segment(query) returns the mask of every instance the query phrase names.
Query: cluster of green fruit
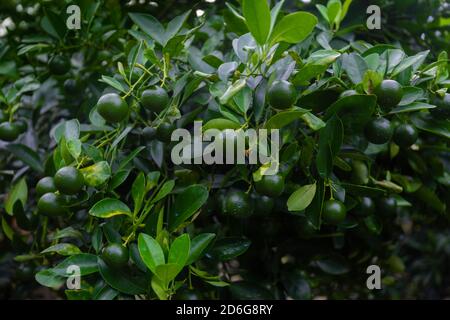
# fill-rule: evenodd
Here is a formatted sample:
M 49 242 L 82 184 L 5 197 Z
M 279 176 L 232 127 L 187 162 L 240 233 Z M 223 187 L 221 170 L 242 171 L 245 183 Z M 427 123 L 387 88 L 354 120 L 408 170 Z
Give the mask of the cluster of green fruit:
M 39 180 L 36 186 L 36 192 L 39 197 L 37 206 L 40 213 L 49 216 L 58 216 L 63 214 L 66 212 L 64 196 L 70 196 L 75 195 L 81 191 L 85 183 L 83 174 L 76 167 L 67 166 L 58 170 L 54 176 L 55 177 L 45 177 Z
M 113 123 L 117 123 L 126 119 L 129 115 L 130 109 L 126 101 L 121 96 L 116 93 L 106 93 L 100 97 L 97 103 L 97 112 L 107 121 Z M 161 87 L 150 87 L 141 92 L 140 99 L 140 104 L 148 111 L 158 114 L 165 110 L 169 103 L 169 95 L 165 89 Z M 170 142 L 172 131 L 175 129 L 175 125 L 166 121 L 161 121 L 156 127 L 150 126 L 146 127 L 141 131 L 144 137 L 149 140 L 155 138 L 163 142 Z
M 367 124 L 364 131 L 368 141 L 374 144 L 384 144 L 388 142 L 393 138 L 394 142 L 401 147 L 408 148 L 416 142 L 418 137 L 418 132 L 416 128 L 410 124 L 400 124 L 395 128 L 388 119 L 380 116 L 370 121 Z M 285 109 L 290 107 L 295 103 L 297 95 L 294 84 L 284 80 L 274 82 L 268 91 L 268 100 L 271 106 L 276 109 Z M 395 80 L 384 80 L 375 88 L 374 93 L 377 97 L 378 103 L 384 111 L 388 111 L 399 104 L 403 96 L 403 90 L 401 85 Z M 437 109 L 446 112 L 445 110 L 450 110 L 450 95 L 447 94 L 443 99 L 436 98 Z M 356 90 L 348 90 L 341 93 L 341 98 L 347 96 L 357 94 Z
M 416 128 L 410 124 L 401 124 L 394 128 L 391 122 L 387 119 L 383 117 L 379 117 L 369 121 L 366 126 L 364 132 L 368 141 L 374 144 L 384 144 L 388 142 L 393 138 L 394 142 L 401 147 L 408 148 L 416 142 L 418 138 L 418 132 Z M 384 80 L 375 88 L 374 92 L 377 97 L 378 104 L 381 106 L 384 111 L 389 111 L 401 102 L 403 95 L 403 90 L 401 85 L 395 80 Z

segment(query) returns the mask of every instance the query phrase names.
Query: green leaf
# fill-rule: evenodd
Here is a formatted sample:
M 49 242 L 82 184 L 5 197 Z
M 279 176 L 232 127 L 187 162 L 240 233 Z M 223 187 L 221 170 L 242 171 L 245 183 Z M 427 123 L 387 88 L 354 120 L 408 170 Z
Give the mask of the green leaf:
M 175 185 L 175 180 L 169 180 L 164 183 L 156 195 L 153 199 L 152 202 L 155 203 L 166 197 L 173 189 Z
M 164 38 L 164 40 L 166 43 L 176 35 L 178 34 L 178 33 L 181 29 L 183 25 L 186 21 L 192 10 L 188 10 L 188 11 L 174 18 L 169 22 L 165 31 Z
M 414 125 L 421 130 L 450 139 L 450 125 L 449 121 L 444 119 L 438 120 L 432 118 L 428 118 L 421 114 L 416 114 L 411 117 L 411 119 Z
M 36 272 L 35 279 L 36 281 L 43 286 L 55 289 L 59 289 L 65 282 L 67 280 L 63 277 L 56 274 L 51 270 L 53 269 L 45 269 L 47 270 L 42 270 L 37 273 Z
M 205 131 L 209 129 L 217 129 L 221 131 L 227 129 L 237 129 L 241 127 L 241 125 L 240 124 L 230 120 L 222 118 L 218 118 L 208 121 L 203 127 L 203 131 Z
M 270 31 L 271 18 L 268 3 L 266 0 L 243 0 L 242 6 L 243 16 L 245 17 L 246 23 L 251 33 L 257 42 L 261 45 L 265 44 Z
M 371 119 L 376 107 L 376 97 L 373 95 L 353 95 L 351 96 L 343 97 L 331 105 L 327 110 L 324 119 L 327 120 L 334 114 L 338 115 L 344 125 L 344 130 L 348 133 L 362 130 L 365 124 Z
M 165 263 L 165 258 L 164 253 L 159 243 L 153 238 L 147 234 L 141 233 L 138 238 L 138 247 L 140 255 L 143 261 L 153 274 L 156 274 L 156 267 Z
M 66 141 L 66 147 L 70 154 L 74 159 L 78 159 L 78 158 L 81 154 L 81 150 L 82 144 L 80 140 L 78 139 L 72 139 Z
M 160 279 L 156 276 L 153 276 L 151 280 L 151 286 L 153 290 L 160 300 L 168 300 L 168 295 L 167 290 L 165 287 L 165 283 Z
M 217 260 L 222 261 L 227 261 L 232 259 L 242 254 L 247 251 L 251 244 L 250 240 L 245 238 L 237 237 L 232 237 L 228 238 L 224 238 L 217 241 L 211 250 L 209 250 L 208 255 Z
M 63 137 L 66 141 L 71 140 L 79 139 L 80 133 L 80 124 L 78 120 L 77 119 L 74 119 L 60 123 L 57 127 L 55 127 L 52 133 L 53 138 L 54 138 L 57 143 L 61 143 L 60 142 Z
M 278 17 L 282 7 L 284 4 L 284 0 L 281 0 L 275 4 L 271 10 L 271 17 L 270 30 L 269 34 L 271 34 L 273 30 Z
M 5 199 L 5 210 L 9 215 L 13 215 L 13 211 L 14 205 L 16 201 L 20 201 L 21 202 L 23 207 L 25 207 L 28 197 L 28 189 L 25 177 L 23 177 L 13 185 Z
M 240 79 L 238 80 L 237 80 L 230 86 L 227 89 L 219 99 L 219 101 L 222 105 L 227 104 L 230 99 L 232 98 L 240 91 L 244 88 L 246 84 L 246 80 L 244 79 Z
M 344 132 L 342 121 L 335 114 L 328 120 L 325 127 L 320 131 L 319 142 L 319 149 L 316 161 L 317 168 L 321 177 L 324 178 L 329 178 L 331 173 L 334 158 L 338 153 L 342 144 L 343 140 Z
M 280 129 L 286 126 L 290 123 L 296 120 L 301 118 L 304 114 L 308 112 L 307 110 L 296 107 L 295 107 L 290 110 L 280 112 L 271 117 L 266 123 L 265 126 L 266 129 Z
M 169 223 L 169 230 L 172 231 L 174 230 L 188 219 L 203 206 L 206 202 L 208 198 L 208 191 L 206 187 L 202 185 L 191 185 L 182 192 L 175 197 L 175 201 L 171 213 Z
M 129 170 L 119 170 L 121 171 L 117 171 L 115 175 L 112 178 L 109 184 L 108 183 L 108 188 L 109 190 L 113 190 L 122 184 L 128 177 L 131 171 Z
M 280 20 L 276 25 L 273 31 L 271 38 L 271 43 L 274 44 L 280 42 L 285 42 L 293 44 L 299 43 L 308 37 L 314 29 L 318 21 L 316 17 L 312 14 L 305 12 L 298 11 L 287 15 Z
M 114 78 L 108 76 L 102 75 L 101 80 L 98 81 L 105 83 L 121 92 L 127 92 L 127 89 L 123 86 L 121 82 Z
M 166 287 L 167 288 L 170 282 L 171 281 L 176 277 L 179 272 L 179 267 L 177 264 L 173 263 L 169 263 L 165 264 L 156 266 L 156 270 L 155 274 L 163 283 L 165 288 Z
M 349 265 L 346 259 L 340 255 L 336 254 L 331 254 L 326 256 L 320 257 L 315 260 L 315 264 L 324 272 L 328 274 L 335 275 L 340 275 L 348 273 L 350 269 Z
M 61 15 L 54 12 L 50 10 L 44 10 L 45 14 L 45 15 L 41 21 L 41 25 L 42 29 L 43 29 L 52 36 L 60 40 L 64 38 L 66 31 L 68 30 L 65 24 Z
M 436 108 L 436 107 L 437 106 L 422 102 L 412 102 L 411 104 L 399 106 L 395 107 L 390 113 L 391 114 L 402 113 L 409 112 L 413 112 L 421 110 L 431 109 Z
M 293 193 L 292 193 L 287 202 L 288 210 L 291 211 L 302 211 L 308 207 L 311 203 L 314 198 L 316 191 L 316 183 L 312 184 L 303 186 L 297 190 Z
M 171 245 L 169 252 L 168 259 L 168 264 L 172 263 L 178 266 L 178 274 L 182 270 L 186 263 L 189 257 L 190 249 L 190 241 L 189 234 L 185 233 L 175 239 Z
M 96 187 L 100 186 L 106 182 L 111 176 L 111 169 L 107 161 L 102 161 L 94 164 L 88 167 L 83 168 L 80 170 L 84 177 L 85 183 L 89 186 Z
M 190 250 L 189 257 L 185 265 L 189 265 L 199 260 L 206 249 L 211 242 L 216 236 L 214 233 L 202 233 L 204 234 L 200 234 L 193 239 L 192 238 Z
M 301 114 L 301 118 L 312 130 L 317 131 L 321 129 L 326 125 L 324 121 L 323 121 L 319 118 L 310 112 L 307 112 L 302 115 Z
M 359 196 L 377 197 L 382 196 L 386 193 L 383 189 L 364 186 L 346 183 L 341 183 L 341 185 L 346 191 L 348 193 L 352 195 Z
M 332 24 L 334 23 L 339 24 L 341 15 L 342 5 L 340 0 L 330 0 L 327 4 L 327 14 L 329 23 Z
M 342 69 L 346 72 L 350 79 L 354 84 L 358 84 L 362 82 L 364 75 L 368 69 L 366 61 L 358 54 L 353 52 L 349 54 L 342 54 Z
M 145 184 L 146 186 L 145 176 L 143 172 L 140 172 L 138 176 L 136 178 L 132 186 L 132 190 L 131 190 L 134 203 L 134 213 L 138 213 L 142 206 L 142 204 L 146 193 L 145 190 L 146 192 Z
M 139 26 L 144 32 L 152 38 L 158 43 L 163 46 L 165 45 L 165 30 L 163 26 L 157 19 L 152 16 L 148 14 L 136 13 L 128 13 L 133 22 Z
M 43 163 L 38 154 L 34 151 L 28 147 L 22 144 L 10 144 L 6 146 L 6 149 L 12 153 L 13 155 L 39 173 L 43 173 L 44 171 Z
M 60 243 L 49 247 L 41 252 L 41 254 L 52 253 L 57 253 L 61 255 L 68 256 L 79 254 L 81 253 L 80 249 L 76 246 L 72 244 L 68 243 Z
M 94 300 L 113 300 L 119 293 L 119 292 L 115 290 L 108 285 L 105 285 L 102 289 L 98 290 L 93 297 Z
M 2 219 L 1 223 L 3 232 L 6 237 L 11 241 L 12 241 L 14 236 L 14 232 L 12 228 L 9 225 L 5 218 L 2 216 L 1 220 Z
M 247 86 L 246 86 L 233 97 L 233 100 L 241 112 L 243 114 L 244 114 L 250 109 L 253 102 L 252 90 Z
M 135 149 L 125 158 L 121 161 L 118 167 L 117 171 L 119 171 L 125 168 L 127 164 L 137 156 L 140 152 L 146 148 L 145 146 L 140 146 Z
M 363 82 L 363 86 L 364 90 L 367 94 L 371 94 L 373 93 L 375 88 L 382 82 L 383 78 L 384 77 L 377 72 L 372 70 L 367 70 L 365 74 L 364 75 Z
M 67 277 L 72 276 L 68 272 L 68 268 L 73 265 L 75 265 L 80 268 L 80 276 L 85 276 L 94 273 L 98 272 L 97 257 L 96 255 L 84 253 L 72 255 L 67 258 L 52 269 L 54 273 L 60 276 Z
M 108 285 L 117 290 L 124 293 L 131 295 L 136 295 L 146 293 L 147 289 L 145 285 L 147 281 L 142 277 L 132 277 L 129 272 L 122 270 L 114 268 L 110 268 L 101 258 L 98 258 L 98 268 L 100 273 L 102 277 Z
M 415 70 L 416 70 L 425 59 L 429 53 L 430 51 L 431 50 L 426 50 L 415 55 L 402 60 L 402 62 L 395 67 L 390 77 L 394 77 L 413 65 L 416 65 Z
M 103 218 L 110 218 L 114 216 L 120 215 L 124 215 L 131 216 L 131 211 L 128 206 L 121 201 L 117 199 L 111 198 L 106 198 L 99 201 L 89 210 L 89 214 L 96 217 Z

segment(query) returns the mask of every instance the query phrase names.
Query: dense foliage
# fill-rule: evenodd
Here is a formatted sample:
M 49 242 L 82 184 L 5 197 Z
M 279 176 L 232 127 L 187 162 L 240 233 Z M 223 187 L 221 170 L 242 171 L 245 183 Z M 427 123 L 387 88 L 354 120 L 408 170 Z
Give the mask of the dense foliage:
M 77 1 L 81 9 L 81 29 L 68 30 L 66 7 L 73 3 L 37 5 L 27 1 L 6 1 L 0 4 L 0 167 L 1 220 L 0 239 L 0 298 L 136 299 L 202 299 L 421 298 L 442 298 L 450 296 L 449 171 L 450 108 L 448 47 L 450 19 L 447 6 L 439 1 L 342 1 L 314 2 L 249 0 L 211 3 L 182 1 L 163 1 L 159 4 L 107 1 Z M 225 129 L 280 129 L 281 148 L 277 175 L 263 175 L 271 163 L 245 164 L 174 164 L 170 156 L 177 142 L 170 139 L 176 127 L 193 131 L 194 121 L 202 121 L 204 128 L 219 130 L 218 140 L 236 143 Z M 367 7 L 375 3 L 382 7 L 382 30 L 367 30 Z M 382 270 L 382 290 L 368 290 L 366 267 L 377 264 Z M 72 267 L 77 266 L 81 276 L 81 289 L 69 288 Z M 259 145 L 246 140 L 247 156 Z

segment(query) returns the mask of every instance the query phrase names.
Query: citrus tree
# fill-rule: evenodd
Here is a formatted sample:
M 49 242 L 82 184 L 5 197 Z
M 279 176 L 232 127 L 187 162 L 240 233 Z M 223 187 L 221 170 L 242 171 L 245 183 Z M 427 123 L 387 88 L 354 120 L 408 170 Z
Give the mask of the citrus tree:
M 430 296 L 448 297 L 450 240 L 448 233 L 450 106 L 448 53 L 415 50 L 406 44 L 367 41 L 351 26 L 342 27 L 353 1 L 333 0 L 299 12 L 285 1 L 245 0 L 215 7 L 209 12 L 187 10 L 160 21 L 141 7 L 122 9 L 117 2 L 80 1 L 80 29 L 67 29 L 65 8 L 30 6 L 31 12 L 19 11 L 23 21 L 1 38 L 0 62 L 0 190 L 4 199 L 1 211 L 0 257 L 1 286 L 5 296 L 26 297 L 30 288 L 49 287 L 53 295 L 74 299 L 309 299 L 318 295 L 333 298 L 382 298 L 421 297 L 423 287 L 431 288 Z M 174 164 L 175 129 L 192 131 L 196 122 L 219 133 L 213 138 L 234 150 L 239 142 L 227 132 L 264 129 L 278 131 L 280 145 L 278 161 L 250 163 L 250 154 L 261 145 L 245 140 L 245 163 L 209 164 L 190 161 Z M 382 269 L 382 290 L 370 291 L 366 285 L 368 266 L 377 265 Z M 266 175 L 268 165 L 276 163 L 276 174 Z M 104 11 L 106 2 L 117 9 L 113 15 Z

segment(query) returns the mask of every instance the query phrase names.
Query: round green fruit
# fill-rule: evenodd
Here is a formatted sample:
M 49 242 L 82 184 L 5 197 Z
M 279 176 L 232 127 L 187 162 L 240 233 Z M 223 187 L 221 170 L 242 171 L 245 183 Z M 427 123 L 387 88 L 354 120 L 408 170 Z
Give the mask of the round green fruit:
M 336 225 L 344 221 L 346 217 L 346 209 L 345 205 L 341 202 L 337 200 L 329 200 L 324 203 L 324 205 L 322 215 L 323 218 L 325 223 L 328 224 L 332 225 Z
M 20 134 L 25 133 L 28 127 L 28 126 L 27 122 L 23 119 L 20 119 L 18 120 L 14 123 L 16 126 Z
M 262 176 L 261 180 L 257 181 L 255 181 L 255 188 L 258 193 L 264 195 L 271 197 L 276 197 L 282 194 L 283 193 L 285 184 L 284 177 L 280 175 L 274 174 L 276 175 L 266 175 Z
M 352 163 L 352 174 L 351 179 L 352 183 L 360 185 L 366 185 L 369 181 L 369 171 L 367 166 L 365 162 L 358 160 L 353 160 Z
M 241 217 L 246 217 L 250 216 L 253 212 L 253 206 L 252 208 L 250 197 L 245 192 L 236 190 L 230 190 L 225 197 L 225 213 L 232 216 Z
M 380 214 L 387 215 L 395 215 L 397 211 L 397 202 L 395 198 L 391 197 L 387 197 L 383 198 L 379 198 L 376 204 L 377 209 Z
M 142 131 L 142 135 L 143 135 L 145 139 L 150 140 L 154 139 L 156 136 L 156 129 L 153 127 L 145 127 Z
M 14 141 L 20 135 L 20 131 L 18 127 L 17 127 L 15 123 L 8 122 L 4 122 L 0 124 L 0 140 L 6 141 L 11 142 L 9 141 Z
M 156 132 L 156 138 L 161 141 L 164 142 L 168 143 L 171 141 L 171 137 L 172 133 L 175 129 L 175 124 L 167 123 L 168 122 L 163 122 L 157 127 Z
M 105 247 L 102 251 L 102 258 L 106 263 L 107 264 L 112 267 L 120 267 L 125 266 L 128 262 L 129 258 L 129 254 L 128 249 L 124 246 L 120 244 L 114 243 L 112 243 Z
M 143 91 L 141 97 L 140 102 L 145 108 L 154 112 L 159 113 L 165 109 L 168 104 L 169 100 L 169 96 L 167 92 L 164 88 L 158 87 L 147 89 Z
M 269 215 L 271 214 L 274 207 L 275 202 L 273 198 L 263 195 L 256 193 L 252 193 L 251 197 L 253 202 L 254 209 L 254 213 L 257 215 Z
M 40 179 L 36 185 L 36 192 L 38 196 L 41 196 L 47 193 L 51 193 L 56 191 L 57 190 L 55 185 L 53 177 L 45 177 L 41 179 Z
M 56 187 L 61 193 L 69 195 L 77 194 L 83 188 L 84 184 L 84 178 L 82 173 L 77 169 L 73 167 L 67 166 L 62 168 L 57 171 L 54 177 L 54 182 Z
M 49 60 L 49 69 L 52 74 L 57 75 L 63 75 L 67 73 L 70 69 L 70 61 L 66 56 L 62 55 L 56 55 Z
M 101 96 L 97 103 L 97 110 L 100 115 L 107 121 L 114 123 L 116 123 L 124 120 L 128 114 L 129 110 L 128 106 L 125 100 L 122 99 L 118 94 L 114 93 L 108 93 Z
M 76 95 L 80 93 L 81 91 L 81 83 L 78 81 L 74 79 L 69 79 L 65 80 L 63 85 L 65 93 L 66 93 L 69 95 Z
M 375 88 L 374 92 L 377 97 L 378 103 L 383 107 L 388 108 L 392 108 L 398 105 L 401 100 L 403 96 L 403 90 L 401 84 L 394 80 L 384 80 Z
M 62 205 L 62 201 L 59 195 L 55 195 L 57 194 L 50 192 L 41 196 L 39 200 L 37 205 L 39 212 L 45 215 L 52 216 L 57 216 L 61 215 L 65 213 L 65 209 Z
M 398 126 L 397 126 L 394 132 L 394 134 L 393 139 L 396 144 L 401 147 L 407 148 L 414 144 L 417 141 L 418 137 L 418 133 L 417 129 L 413 126 L 409 124 L 402 124 Z
M 383 144 L 389 142 L 392 137 L 393 133 L 393 128 L 390 121 L 384 118 L 380 117 L 372 120 L 367 123 L 365 127 L 365 135 L 368 141 L 374 144 Z
M 366 217 L 375 213 L 375 204 L 371 197 L 361 197 L 360 202 L 353 211 L 357 216 Z
M 285 109 L 291 107 L 295 102 L 297 94 L 296 95 L 296 90 L 293 84 L 285 80 L 278 81 L 274 81 L 268 91 L 268 100 L 271 106 L 277 109 Z

